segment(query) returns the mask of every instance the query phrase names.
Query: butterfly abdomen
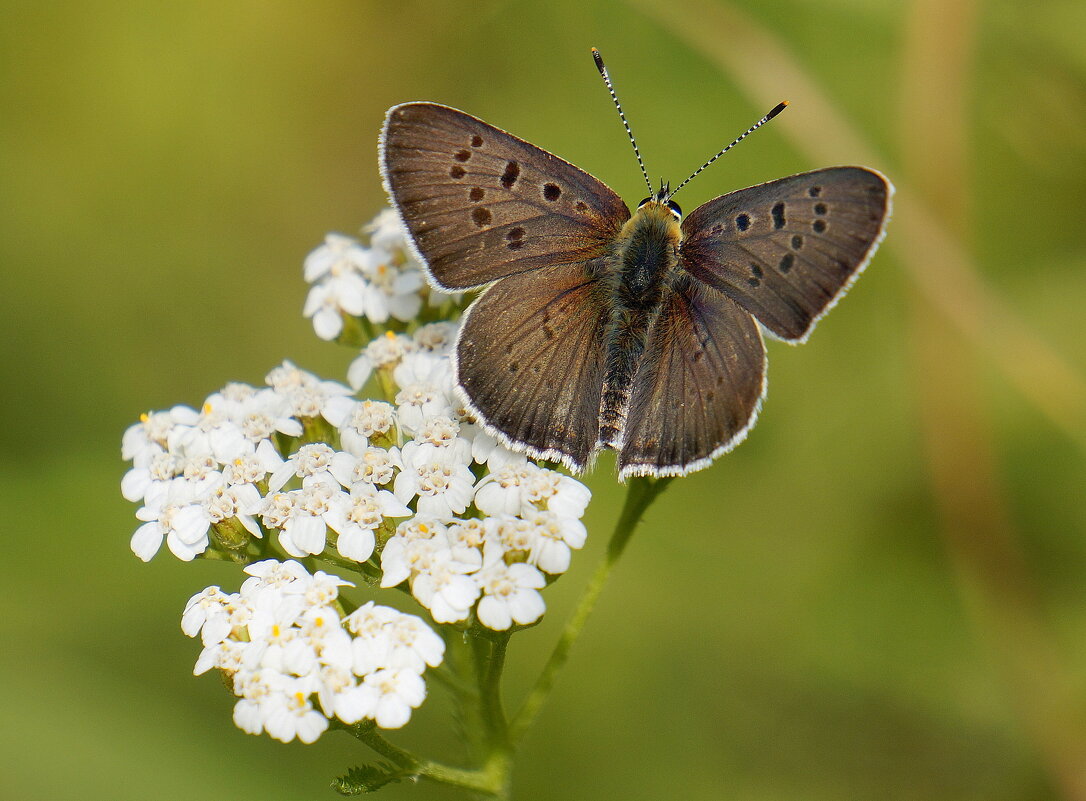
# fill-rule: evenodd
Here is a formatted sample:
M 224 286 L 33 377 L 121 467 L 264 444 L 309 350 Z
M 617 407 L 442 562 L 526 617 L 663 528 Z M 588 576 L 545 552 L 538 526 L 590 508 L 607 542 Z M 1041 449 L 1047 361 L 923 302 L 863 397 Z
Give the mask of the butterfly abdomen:
M 611 310 L 606 340 L 606 369 L 600 411 L 599 445 L 620 449 L 633 379 L 641 362 L 650 328 L 660 309 L 666 284 L 676 267 L 680 234 L 678 220 L 666 206 L 654 202 L 645 205 L 626 223 L 618 237 L 604 277 Z

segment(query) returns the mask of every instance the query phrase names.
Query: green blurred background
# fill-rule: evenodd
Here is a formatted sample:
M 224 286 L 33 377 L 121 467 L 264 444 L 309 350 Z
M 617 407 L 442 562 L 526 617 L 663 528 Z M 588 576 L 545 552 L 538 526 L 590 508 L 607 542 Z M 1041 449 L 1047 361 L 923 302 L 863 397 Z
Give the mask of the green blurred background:
M 588 49 L 604 53 L 652 174 L 676 181 L 784 97 L 792 107 L 682 192 L 684 209 L 731 189 L 827 164 L 861 162 L 885 171 L 899 188 L 887 243 L 857 286 L 804 348 L 770 344 L 771 390 L 758 427 L 738 451 L 668 489 L 633 542 L 516 765 L 516 796 L 525 799 L 1086 799 L 1086 330 L 1080 305 L 1086 302 L 1086 46 L 1086 7 L 1080 1 L 790 0 L 735 4 L 670 0 L 506 2 L 113 3 L 4 3 L 0 39 L 0 383 L 6 433 L 0 468 L 8 565 L 2 617 L 3 799 L 329 799 L 328 778 L 371 756 L 341 733 L 308 747 L 244 735 L 230 723 L 230 699 L 214 678 L 189 675 L 199 647 L 178 631 L 184 601 L 207 583 L 237 589 L 238 573 L 220 564 L 183 565 L 164 552 L 146 566 L 128 552 L 134 508 L 119 497 L 121 432 L 141 411 L 197 402 L 229 380 L 256 382 L 283 358 L 340 378 L 351 354 L 316 339 L 302 316 L 301 260 L 331 229 L 352 232 L 382 207 L 375 139 L 387 106 L 427 98 L 465 109 L 585 167 L 635 203 L 645 190 Z M 591 477 L 590 544 L 548 597 L 549 617 L 511 648 L 507 697 L 513 706 L 533 677 L 601 551 L 621 498 L 607 457 Z M 396 740 L 448 759 L 458 755 L 439 692 Z M 454 792 L 428 785 L 386 788 L 388 799 L 459 798 Z

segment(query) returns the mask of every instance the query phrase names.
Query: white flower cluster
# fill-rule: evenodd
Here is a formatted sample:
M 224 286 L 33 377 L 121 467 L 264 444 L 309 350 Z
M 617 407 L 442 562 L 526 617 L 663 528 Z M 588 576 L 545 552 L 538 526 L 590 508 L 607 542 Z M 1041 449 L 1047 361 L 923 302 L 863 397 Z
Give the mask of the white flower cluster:
M 253 542 L 274 531 L 280 548 L 294 558 L 334 551 L 343 559 L 379 565 L 384 588 L 404 583 L 440 624 L 466 621 L 474 611 L 480 623 L 497 631 L 536 622 L 546 609 L 538 590 L 569 567 L 572 550 L 583 546 L 587 532 L 580 521 L 591 494 L 583 484 L 504 449 L 472 421 L 455 396 L 449 354 L 456 332 L 454 323 L 435 323 L 420 327 L 413 336 L 387 334 L 369 345 L 350 368 L 350 382 L 359 387 L 375 369 L 395 392 L 395 404 L 353 398 L 349 387 L 316 377 L 286 362 L 268 375 L 266 389 L 233 383 L 207 399 L 199 412 L 184 406 L 146 415 L 125 433 L 121 450 L 134 464 L 121 483 L 124 497 L 143 503 L 136 516 L 144 522 L 133 535 L 131 549 L 145 562 L 165 543 L 174 555 L 188 561 L 210 548 L 252 557 L 268 553 Z M 311 432 L 320 432 L 320 441 L 308 441 Z
M 408 245 L 403 225 L 395 211 L 387 208 L 364 229 L 369 240 L 367 245 L 352 237 L 336 234 L 327 235 L 324 243 L 309 254 L 304 263 L 304 278 L 311 286 L 303 311 L 304 316 L 312 319 L 316 335 L 323 340 L 334 340 L 343 330 L 343 315 L 366 318 L 373 323 L 382 324 L 391 318 L 406 322 L 418 316 L 425 296 L 432 304 L 449 297 L 428 287 L 419 264 Z
M 233 715 L 236 726 L 251 734 L 266 732 L 277 740 L 312 743 L 326 730 L 332 717 L 351 725 L 367 718 L 383 728 L 401 728 L 427 696 L 422 672 L 441 663 L 445 648 L 443 640 L 419 618 L 371 602 L 344 616 L 338 604 L 339 587 L 351 584 L 319 571 L 311 576 L 299 562 L 267 560 L 247 566 L 249 576 L 238 593 L 227 594 L 212 586 L 189 599 L 182 620 L 182 630 L 191 637 L 201 636 L 204 647 L 193 670 L 196 676 L 216 667 L 225 673 L 238 700 Z
M 349 366 L 346 385 L 321 379 L 286 362 L 269 372 L 264 388 L 235 382 L 208 397 L 199 410 L 185 406 L 143 415 L 123 436 L 122 455 L 133 464 L 122 480 L 122 496 L 141 505 L 130 548 L 148 562 L 163 546 L 184 562 L 205 555 L 247 565 L 251 576 L 238 595 L 227 595 L 214 586 L 192 598 L 183 616 L 183 630 L 206 645 L 195 672 L 218 668 L 232 676 L 237 726 L 284 740 L 314 741 L 334 716 L 349 724 L 367 718 L 386 728 L 402 726 L 426 695 L 420 673 L 442 661 L 444 641 L 421 620 L 371 603 L 342 618 L 337 588 L 351 583 L 321 572 L 311 576 L 298 563 L 266 557 L 324 557 L 347 570 L 354 566 L 372 582 L 409 591 L 437 623 L 504 630 L 537 622 L 546 609 L 540 590 L 570 566 L 571 552 L 586 542 L 582 518 L 591 494 L 583 484 L 506 450 L 475 421 L 456 395 L 450 358 L 458 330 L 455 321 L 418 325 L 411 334 L 389 332 L 371 342 Z M 388 210 L 371 224 L 369 245 L 334 235 L 306 260 L 306 276 L 314 284 L 306 309 L 322 339 L 337 337 L 345 314 L 366 316 L 372 323 L 415 318 L 427 292 L 396 215 Z M 372 376 L 389 402 L 355 397 Z

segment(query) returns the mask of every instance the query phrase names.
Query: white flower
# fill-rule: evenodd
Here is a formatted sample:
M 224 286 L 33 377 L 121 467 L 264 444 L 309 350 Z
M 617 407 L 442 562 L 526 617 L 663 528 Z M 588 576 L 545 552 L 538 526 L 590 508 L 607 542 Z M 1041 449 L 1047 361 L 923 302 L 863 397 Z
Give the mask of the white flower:
M 477 614 L 479 621 L 490 629 L 501 631 L 507 630 L 514 623 L 525 625 L 532 623 L 539 619 L 545 611 L 545 605 L 538 591 L 546 585 L 546 579 L 535 567 L 522 563 L 507 565 L 502 560 L 496 560 L 475 575 L 484 596 L 478 603 Z
M 406 354 L 418 349 L 412 337 L 388 331 L 384 335 L 373 340 L 365 347 L 360 355 L 354 359 L 348 369 L 347 375 L 350 386 L 357 391 L 365 384 L 374 369 L 390 369 L 395 367 Z
M 405 444 L 402 450 L 402 456 L 405 463 L 420 463 L 434 461 L 452 464 L 459 463 L 467 465 L 472 461 L 470 441 L 458 435 L 461 427 L 452 417 L 445 415 L 436 415 L 425 419 L 416 431 L 414 440 Z
M 342 314 L 361 316 L 365 308 L 367 285 L 362 272 L 369 260 L 368 251 L 353 239 L 329 233 L 324 244 L 312 252 L 305 261 L 304 274 L 306 281 L 313 283 L 303 310 L 303 316 L 312 317 L 316 333 L 321 339 L 330 340 L 339 335 L 343 325 Z
M 232 627 L 229 621 L 228 606 L 238 598 L 223 593 L 218 586 L 211 586 L 190 598 L 183 614 L 181 624 L 182 631 L 189 637 L 194 637 L 198 634 L 202 634 L 202 641 L 205 646 L 222 642 L 229 634 Z
M 421 326 L 414 332 L 413 339 L 419 349 L 437 356 L 450 356 L 456 341 L 458 322 L 440 321 Z
M 421 705 L 426 696 L 426 687 L 421 677 L 415 672 L 407 669 L 395 670 L 384 669 L 365 675 L 362 685 L 366 692 L 366 700 L 370 710 L 365 716 L 373 718 L 379 727 L 387 729 L 400 728 L 410 720 L 411 710 Z
M 301 418 L 311 418 L 322 417 L 335 427 L 342 425 L 352 411 L 357 402 L 349 397 L 352 391 L 348 387 L 333 381 L 321 381 L 314 385 L 304 386 L 293 389 L 288 396 L 295 416 Z
M 368 262 L 367 249 L 354 238 L 339 234 L 331 233 L 326 236 L 324 243 L 312 251 L 305 259 L 303 271 L 304 280 L 311 284 L 322 279 L 353 274 L 360 275 Z
M 314 709 L 308 698 L 310 691 L 305 682 L 297 680 L 292 683 L 299 688 L 292 691 L 271 696 L 266 705 L 264 723 L 264 728 L 270 736 L 283 742 L 289 742 L 296 737 L 301 742 L 309 744 L 317 740 L 328 727 L 328 719 Z
M 508 466 L 518 466 L 527 463 L 527 458 L 524 454 L 513 452 L 499 443 L 496 438 L 486 433 L 478 423 L 467 423 L 461 426 L 461 433 L 472 442 L 472 454 L 474 461 L 480 464 L 486 464 L 492 472 L 500 470 Z M 468 419 L 465 412 L 464 419 Z
M 409 432 L 414 432 L 423 424 L 424 420 L 437 415 L 450 415 L 453 410 L 448 396 L 440 385 L 427 382 L 418 382 L 405 385 L 397 394 L 394 399 L 397 405 L 397 417 L 402 428 Z
M 147 521 L 138 528 L 131 540 L 131 549 L 142 561 L 148 561 L 158 552 L 164 537 L 171 552 L 184 561 L 190 561 L 207 548 L 210 519 L 197 488 L 182 478 L 176 478 L 168 482 L 160 482 L 149 491 L 144 504 L 136 513 L 137 520 Z
M 417 574 L 411 582 L 412 595 L 429 610 L 435 622 L 442 623 L 456 622 L 466 619 L 480 593 L 479 585 L 468 574 L 478 569 L 478 564 L 466 564 L 454 561 L 450 549 L 448 558 L 433 562 L 427 571 Z
M 395 439 L 395 427 L 396 423 L 395 408 L 386 402 L 367 400 L 355 405 L 350 414 L 339 429 L 343 451 L 358 455 L 371 444 L 370 440 L 378 436 L 386 443 Z
M 362 230 L 369 235 L 370 245 L 394 253 L 400 252 L 406 255 L 410 253 L 407 241 L 408 234 L 399 213 L 394 208 L 385 208 Z
M 129 427 L 124 433 L 122 440 L 122 458 L 133 461 L 149 450 L 154 451 L 167 450 L 169 438 L 175 426 L 194 426 L 199 418 L 199 413 L 190 407 L 178 405 L 167 411 L 141 414 L 139 422 Z
M 389 491 L 376 489 L 373 485 L 361 483 L 353 487 L 349 496 L 341 493 L 337 495 L 338 501 L 330 510 L 327 519 L 329 526 L 338 533 L 337 550 L 345 558 L 360 562 L 365 561 L 371 556 L 375 545 L 374 530 L 381 526 L 386 518 L 411 516 L 413 512 Z
M 243 571 L 251 577 L 244 582 L 241 589 L 243 595 L 254 594 L 263 589 L 270 589 L 277 590 L 299 585 L 305 588 L 308 584 L 311 576 L 302 564 L 294 560 L 288 560 L 283 562 L 273 559 L 266 559 L 246 566 Z
M 211 524 L 218 524 L 224 521 L 236 518 L 242 527 L 253 537 L 262 538 L 263 533 L 257 521 L 247 510 L 258 507 L 262 499 L 256 487 L 251 484 L 223 485 L 218 486 L 207 498 L 205 504 Z
M 395 614 L 385 621 L 383 630 L 389 644 L 389 648 L 385 664 L 394 670 L 407 669 L 422 674 L 427 666 L 435 667 L 442 663 L 445 650 L 445 641 L 418 616 L 395 612 Z
M 545 468 L 541 468 L 529 474 L 528 479 L 523 485 L 523 498 L 527 504 L 553 512 L 565 517 L 578 519 L 582 517 L 591 498 L 591 492 L 585 485 L 573 478 Z
M 336 480 L 344 486 L 352 486 L 359 483 L 365 483 L 378 486 L 386 484 L 392 480 L 397 470 L 403 468 L 398 449 L 386 450 L 382 448 L 368 447 L 361 450 L 356 457 L 353 453 L 337 452 L 332 460 L 329 471 Z
M 475 504 L 480 511 L 489 516 L 508 515 L 516 515 L 529 506 L 523 487 L 530 479 L 533 472 L 541 469 L 530 463 L 526 462 L 518 464 L 508 464 L 484 477 L 479 483 L 475 498 Z
M 320 380 L 316 375 L 297 367 L 287 359 L 282 364 L 271 370 L 265 377 L 265 381 L 274 391 L 283 395 L 287 395 L 295 389 L 304 387 L 315 386 Z
M 417 509 L 420 515 L 442 519 L 449 519 L 464 512 L 473 499 L 475 479 L 469 468 L 461 463 L 447 463 L 433 460 L 405 464 L 404 468 L 396 477 L 394 484 L 394 493 L 401 502 L 408 503 L 418 496 Z
M 321 553 L 326 546 L 328 522 L 334 518 L 334 510 L 346 494 L 325 483 L 314 483 L 301 489 L 285 493 L 281 492 L 269 495 L 265 502 L 263 517 L 265 525 L 270 528 L 280 528 L 279 541 L 281 547 L 290 555 L 296 557 Z
M 368 282 L 364 299 L 364 316 L 376 324 L 384 323 L 391 317 L 403 321 L 408 321 L 416 317 L 421 307 L 420 290 L 425 284 L 421 271 L 413 268 L 402 270 L 392 265 L 392 256 L 383 250 L 372 248 L 368 253 L 370 263 L 364 271 Z
M 181 462 L 173 455 L 154 446 L 153 450 L 149 448 L 140 452 L 137 457 L 135 466 L 124 475 L 121 485 L 122 496 L 127 500 L 135 502 L 144 499 L 155 482 L 168 482 L 182 473 Z
M 226 483 L 232 485 L 250 484 L 254 485 L 262 481 L 271 473 L 283 466 L 283 460 L 269 439 L 262 439 L 254 446 L 250 442 L 247 448 L 223 465 L 222 472 L 223 478 Z
M 436 558 L 447 558 L 447 554 L 452 552 L 445 537 L 445 527 L 436 521 L 426 519 L 414 518 L 399 525 L 396 534 L 387 541 L 381 553 L 382 587 L 393 587 L 410 578 L 413 574 L 428 570 L 431 562 Z
M 288 436 L 302 436 L 302 423 L 294 418 L 288 390 L 281 392 L 271 389 L 263 389 L 244 399 L 237 411 L 241 432 L 250 442 L 259 443 L 274 435 L 277 431 Z M 282 372 L 271 371 L 268 375 L 269 380 L 275 373 L 278 380 L 289 383 L 290 370 L 283 368 L 276 368 Z
M 292 476 L 303 478 L 303 486 L 314 483 L 325 482 L 336 482 L 329 470 L 336 451 L 323 442 L 304 445 L 280 465 L 270 477 L 268 485 L 269 491 L 275 492 L 282 488 Z
M 571 549 L 579 549 L 583 546 L 587 536 L 587 530 L 579 520 L 561 516 L 551 511 L 530 513 L 525 519 L 534 529 L 536 533 L 534 544 L 529 552 L 528 562 L 535 565 L 545 572 L 552 575 L 564 573 L 569 567 L 571 559 Z

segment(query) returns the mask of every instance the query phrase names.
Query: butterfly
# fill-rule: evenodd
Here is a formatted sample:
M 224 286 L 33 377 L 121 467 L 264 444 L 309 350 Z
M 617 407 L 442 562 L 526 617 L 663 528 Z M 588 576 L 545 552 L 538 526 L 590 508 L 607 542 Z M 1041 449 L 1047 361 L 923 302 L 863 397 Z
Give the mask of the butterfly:
M 633 213 L 613 190 L 591 175 L 556 156 L 464 112 L 432 102 L 410 102 L 389 109 L 380 140 L 380 163 L 386 190 L 405 223 L 411 243 L 433 286 L 448 292 L 483 289 L 463 315 L 453 358 L 456 383 L 468 410 L 506 447 L 582 472 L 602 447 L 617 450 L 619 477 L 684 475 L 703 468 L 743 439 L 754 424 L 766 390 L 766 353 L 762 334 L 800 344 L 866 266 L 883 237 L 893 188 L 881 173 L 862 167 L 831 167 L 788 177 L 718 196 L 683 217 L 666 184 L 642 201 Z M 619 106 L 602 61 L 595 52 L 599 69 Z M 782 103 L 747 133 L 780 111 Z

